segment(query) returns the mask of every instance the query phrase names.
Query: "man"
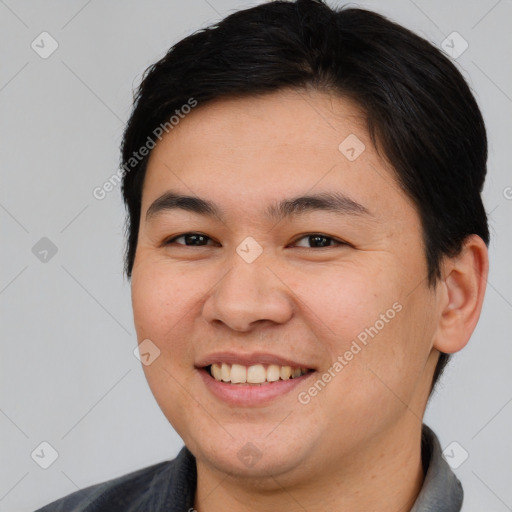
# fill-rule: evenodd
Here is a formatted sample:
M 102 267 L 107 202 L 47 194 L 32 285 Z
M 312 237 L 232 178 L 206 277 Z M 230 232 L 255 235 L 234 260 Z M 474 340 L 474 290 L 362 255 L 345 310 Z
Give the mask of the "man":
M 374 13 L 358 9 L 333 10 L 319 0 L 267 3 L 232 14 L 217 25 L 183 39 L 145 73 L 122 144 L 123 193 L 128 212 L 126 272 L 131 279 L 134 319 L 141 352 L 158 355 L 143 368 L 156 401 L 185 444 L 177 458 L 77 492 L 41 509 L 45 511 L 155 510 L 240 511 L 266 510 L 459 511 L 463 500 L 462 486 L 442 457 L 437 437 L 422 421 L 428 398 L 449 357 L 467 344 L 480 315 L 488 270 L 488 226 L 480 195 L 485 177 L 487 150 L 484 122 L 469 88 L 453 64 L 428 42 Z

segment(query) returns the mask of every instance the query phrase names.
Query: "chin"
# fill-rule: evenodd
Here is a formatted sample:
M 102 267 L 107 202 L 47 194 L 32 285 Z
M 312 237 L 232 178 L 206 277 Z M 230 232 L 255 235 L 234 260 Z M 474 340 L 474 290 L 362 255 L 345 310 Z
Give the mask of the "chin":
M 302 461 L 302 455 L 288 446 L 284 450 L 268 449 L 264 447 L 261 450 L 249 442 L 239 450 L 231 450 L 221 454 L 217 451 L 212 453 L 200 451 L 196 457 L 216 470 L 243 480 L 248 478 L 253 485 L 264 486 L 269 489 L 279 487 L 274 478 L 296 472 Z
M 261 485 L 276 487 L 276 482 L 273 478 L 296 472 L 308 458 L 308 453 L 313 451 L 311 447 L 306 447 L 304 441 L 305 437 L 298 433 L 292 435 L 284 430 L 279 437 L 276 432 L 269 435 L 271 428 L 265 428 L 265 434 L 259 435 L 253 430 L 255 436 L 251 436 L 251 429 L 244 429 L 240 426 L 236 429 L 226 429 L 234 436 L 232 437 L 219 427 L 220 432 L 216 432 L 196 437 L 190 432 L 182 436 L 186 445 L 196 458 L 199 464 L 205 464 L 215 471 L 245 479 L 258 479 Z M 267 484 L 263 483 L 268 480 Z

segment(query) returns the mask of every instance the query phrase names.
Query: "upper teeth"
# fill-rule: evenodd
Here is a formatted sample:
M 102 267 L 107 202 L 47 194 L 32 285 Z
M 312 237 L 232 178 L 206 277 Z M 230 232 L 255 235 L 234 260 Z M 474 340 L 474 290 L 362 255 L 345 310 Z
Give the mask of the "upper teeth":
M 215 363 L 211 365 L 211 373 L 216 380 L 221 381 L 235 383 L 254 383 L 273 382 L 280 379 L 285 380 L 298 377 L 307 372 L 307 368 L 285 366 L 281 366 L 272 364 L 267 367 L 261 364 L 257 364 L 248 367 L 238 364 Z

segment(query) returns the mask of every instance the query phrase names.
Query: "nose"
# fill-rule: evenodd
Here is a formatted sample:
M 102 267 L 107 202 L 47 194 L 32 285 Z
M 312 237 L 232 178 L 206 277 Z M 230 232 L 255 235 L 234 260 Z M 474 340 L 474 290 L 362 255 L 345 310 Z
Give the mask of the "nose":
M 280 278 L 274 266 L 268 264 L 265 258 L 259 258 L 251 263 L 247 263 L 235 253 L 230 261 L 231 267 L 223 276 L 207 298 L 203 306 L 203 317 L 209 322 L 221 323 L 234 330 L 241 332 L 250 331 L 257 324 L 268 322 L 279 324 L 287 322 L 293 315 L 293 302 L 290 290 Z

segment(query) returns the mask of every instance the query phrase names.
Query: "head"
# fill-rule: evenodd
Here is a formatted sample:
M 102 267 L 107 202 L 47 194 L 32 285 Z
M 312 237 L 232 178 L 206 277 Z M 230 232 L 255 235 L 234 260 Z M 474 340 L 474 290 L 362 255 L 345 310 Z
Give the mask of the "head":
M 301 0 L 294 2 L 272 2 L 241 11 L 180 41 L 144 74 L 122 144 L 123 194 L 128 213 L 125 270 L 132 283 L 134 317 L 139 342 L 149 338 L 161 355 L 143 370 L 163 412 L 197 457 L 228 471 L 241 464 L 240 450 L 250 441 L 261 456 L 281 455 L 279 464 L 270 456 L 264 466 L 285 473 L 302 461 L 317 464 L 315 457 L 347 456 L 398 426 L 417 423 L 450 355 L 465 346 L 479 318 L 487 269 L 488 225 L 481 197 L 486 171 L 487 148 L 484 122 L 473 95 L 457 68 L 429 42 L 377 14 L 359 9 L 333 10 L 321 1 Z M 251 408 L 235 401 L 228 405 L 207 387 L 212 362 L 234 362 L 233 355 L 247 356 L 247 367 L 277 355 L 309 370 L 289 393 Z

